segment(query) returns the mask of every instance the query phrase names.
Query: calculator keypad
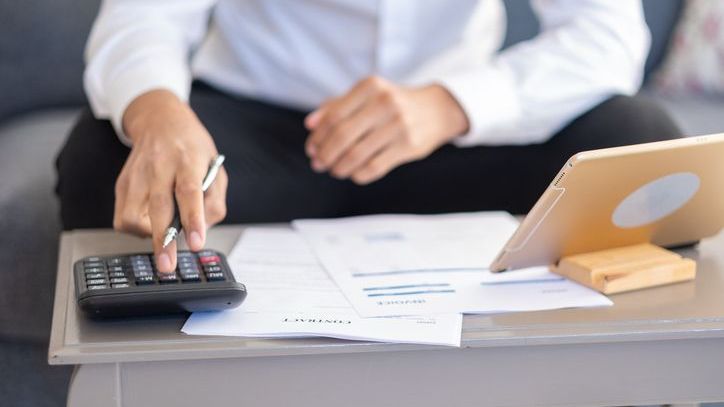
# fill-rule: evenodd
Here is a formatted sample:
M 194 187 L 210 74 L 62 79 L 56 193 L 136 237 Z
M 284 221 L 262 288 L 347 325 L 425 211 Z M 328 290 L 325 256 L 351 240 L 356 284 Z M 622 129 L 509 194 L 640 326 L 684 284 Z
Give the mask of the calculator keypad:
M 172 273 L 161 273 L 156 269 L 153 256 L 143 254 L 103 258 L 99 257 L 91 257 L 84 260 L 82 267 L 85 285 L 88 290 L 127 288 L 138 286 L 181 284 L 221 281 L 227 281 L 226 275 L 223 271 L 220 258 L 216 252 L 205 250 L 197 253 L 182 251 L 178 252 L 177 269 Z

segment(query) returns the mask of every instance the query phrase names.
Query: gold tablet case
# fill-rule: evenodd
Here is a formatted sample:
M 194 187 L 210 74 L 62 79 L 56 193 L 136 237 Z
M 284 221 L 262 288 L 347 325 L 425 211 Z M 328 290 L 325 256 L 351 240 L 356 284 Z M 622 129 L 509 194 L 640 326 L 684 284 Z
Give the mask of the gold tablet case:
M 659 142 L 582 152 L 575 155 L 566 163 L 490 266 L 495 271 L 556 263 L 561 257 L 650 242 L 656 246 L 670 247 L 694 242 L 717 233 L 724 225 L 724 133 Z M 699 181 L 698 189 L 684 205 L 663 218 L 635 227 L 621 227 L 614 224 L 612 216 L 621 202 L 643 186 L 667 176 L 680 173 L 695 174 Z

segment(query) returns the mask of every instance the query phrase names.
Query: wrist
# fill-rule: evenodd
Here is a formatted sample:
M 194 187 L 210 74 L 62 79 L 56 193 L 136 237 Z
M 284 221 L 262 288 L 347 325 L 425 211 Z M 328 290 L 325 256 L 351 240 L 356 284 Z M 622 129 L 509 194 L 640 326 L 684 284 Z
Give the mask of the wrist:
M 123 130 L 129 139 L 134 143 L 138 142 L 145 133 L 152 120 L 164 120 L 180 113 L 183 109 L 187 107 L 175 94 L 167 90 L 161 89 L 156 89 L 144 93 L 135 98 L 128 106 L 124 112 L 122 119 Z
M 442 133 L 445 142 L 449 141 L 454 138 L 468 132 L 470 125 L 467 115 L 462 107 L 452 94 L 444 87 L 437 84 L 429 85 L 429 91 L 434 94 L 435 103 L 439 108 L 440 116 L 440 120 L 442 124 Z

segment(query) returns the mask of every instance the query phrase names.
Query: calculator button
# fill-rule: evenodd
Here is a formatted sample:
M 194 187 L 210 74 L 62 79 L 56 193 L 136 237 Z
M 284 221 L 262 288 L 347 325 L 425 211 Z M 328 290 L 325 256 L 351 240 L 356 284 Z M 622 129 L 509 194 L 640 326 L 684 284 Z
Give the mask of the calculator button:
M 154 275 L 152 271 L 134 271 L 134 277 L 138 278 L 142 277 L 151 276 L 151 277 Z
M 224 280 L 224 273 L 220 272 L 209 272 L 211 273 L 207 273 L 206 276 L 207 280 L 211 281 L 215 281 Z
M 189 273 L 187 274 L 181 274 L 181 280 L 186 282 L 187 281 L 199 281 L 200 279 L 200 274 L 198 273 Z
M 109 275 L 110 278 L 121 278 L 126 277 L 126 273 L 122 272 L 123 271 L 119 272 L 118 271 L 114 272 L 110 272 Z
M 105 269 L 100 267 L 91 267 L 89 268 L 84 268 L 84 272 L 87 274 L 88 273 L 94 273 L 105 272 Z
M 99 257 L 89 257 L 84 260 L 84 264 L 87 263 L 99 262 L 103 260 Z
M 102 262 L 84 262 L 84 269 L 95 268 L 105 268 L 105 264 Z
M 203 256 L 198 259 L 204 264 L 211 263 L 216 263 L 220 262 L 220 260 L 219 256 L 213 255 L 209 255 L 211 256 Z
M 106 282 L 107 281 L 103 278 L 99 279 L 90 279 L 86 280 L 86 285 L 90 285 L 105 284 Z
M 183 276 L 184 275 L 189 275 L 200 274 L 200 271 L 196 270 L 179 270 L 179 274 Z
M 210 266 L 206 267 L 205 265 L 204 270 L 207 273 L 217 272 L 221 272 L 222 270 L 220 266 Z
M 102 285 L 91 285 L 86 288 L 90 291 L 93 290 L 107 289 L 109 287 L 105 284 L 100 284 Z
M 124 277 L 122 278 L 111 278 L 110 281 L 112 284 L 123 283 L 128 283 L 128 279 Z
M 120 266 L 110 266 L 109 268 L 108 266 L 108 271 L 111 272 L 122 272 L 124 271 L 124 267 Z
M 111 284 L 112 288 L 128 288 L 129 286 L 129 284 L 127 283 L 118 283 L 116 284 Z
M 146 275 L 144 276 L 140 276 L 135 278 L 136 284 L 139 285 L 144 285 L 153 284 L 154 280 L 152 275 Z
M 176 274 L 172 273 L 158 273 L 158 279 L 160 283 L 174 283 L 178 281 L 177 276 Z
M 152 268 L 152 264 L 149 262 L 135 262 L 130 264 L 130 267 L 134 269 L 138 268 L 142 269 L 147 268 Z
M 113 266 L 122 265 L 124 262 L 123 258 L 119 257 L 115 257 L 107 260 L 107 262 L 109 266 Z
M 199 267 L 198 264 L 194 263 L 179 262 L 177 267 L 182 269 L 185 268 L 197 268 Z
M 85 277 L 86 277 L 87 280 L 92 279 L 101 279 L 105 278 L 105 273 L 86 273 Z

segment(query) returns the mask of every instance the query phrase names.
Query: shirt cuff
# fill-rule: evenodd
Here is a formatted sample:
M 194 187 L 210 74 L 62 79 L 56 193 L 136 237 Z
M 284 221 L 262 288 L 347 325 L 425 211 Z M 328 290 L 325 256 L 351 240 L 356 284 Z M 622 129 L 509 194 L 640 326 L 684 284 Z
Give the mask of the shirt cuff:
M 132 143 L 124 132 L 122 121 L 124 113 L 133 100 L 144 93 L 152 90 L 161 89 L 167 90 L 173 93 L 182 101 L 188 102 L 191 84 L 191 75 L 185 58 L 176 57 L 171 59 L 161 58 L 146 59 L 142 61 L 127 61 L 127 68 L 117 72 L 114 77 L 109 80 L 102 92 L 85 92 L 89 95 L 103 95 L 104 103 L 95 103 L 90 99 L 90 103 L 97 117 L 106 117 L 110 120 L 119 139 L 122 143 L 130 147 Z M 93 86 L 94 81 L 87 77 L 86 87 Z M 96 108 L 104 104 L 105 109 Z
M 453 144 L 460 147 L 483 145 L 518 144 L 523 142 L 510 139 L 510 131 L 503 131 L 519 120 L 521 114 L 513 74 L 505 68 L 495 65 L 490 65 L 482 69 L 461 72 L 439 78 L 437 82 L 448 90 L 462 107 L 468 119 L 469 125 L 469 130 L 466 134 L 459 136 L 452 140 Z

